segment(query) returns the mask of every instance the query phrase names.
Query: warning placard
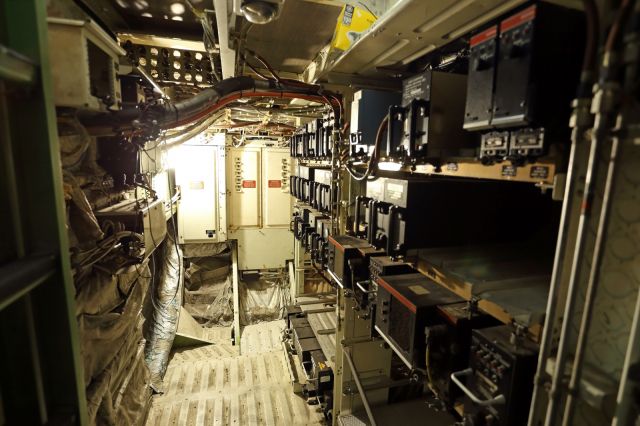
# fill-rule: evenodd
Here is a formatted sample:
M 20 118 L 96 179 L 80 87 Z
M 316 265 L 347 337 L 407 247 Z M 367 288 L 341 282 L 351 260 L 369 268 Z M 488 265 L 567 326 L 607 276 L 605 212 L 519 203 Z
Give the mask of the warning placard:
M 257 186 L 256 180 L 243 180 L 242 183 L 242 187 L 245 188 L 256 188 Z
M 282 180 L 268 180 L 268 187 L 271 188 L 281 188 L 282 186 Z

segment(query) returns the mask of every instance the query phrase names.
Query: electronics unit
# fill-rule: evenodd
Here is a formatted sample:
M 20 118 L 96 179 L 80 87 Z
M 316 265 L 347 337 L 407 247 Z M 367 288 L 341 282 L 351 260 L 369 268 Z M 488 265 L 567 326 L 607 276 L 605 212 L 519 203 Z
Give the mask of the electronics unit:
M 325 132 L 325 128 L 323 124 L 323 120 L 321 118 L 315 120 L 315 144 L 316 150 L 315 148 L 316 157 L 321 158 L 326 158 L 328 154 L 325 149 L 326 149 L 325 142 L 325 138 L 324 134 Z
M 293 224 L 293 230 L 294 236 L 297 240 L 302 241 L 306 234 L 307 228 L 309 228 L 309 216 L 313 209 L 308 205 L 299 205 L 297 214 L 294 213 Z
M 469 66 L 464 128 L 468 130 L 501 129 L 505 128 L 514 129 L 508 136 L 502 132 L 493 132 L 482 136 L 480 159 L 486 164 L 506 159 L 519 163 L 547 154 L 550 145 L 554 143 L 567 144 L 570 138 L 568 123 L 571 110 L 570 104 L 578 85 L 584 40 L 583 34 L 584 14 L 580 11 L 548 3 L 540 2 L 524 8 L 499 21 L 470 38 L 469 49 Z
M 410 264 L 400 260 L 395 260 L 387 256 L 377 256 L 371 258 L 369 262 L 369 272 L 370 278 L 373 282 L 377 282 L 378 278 L 390 275 L 399 275 L 411 273 L 416 273 L 415 269 Z
M 334 113 L 332 111 L 327 113 L 323 114 L 322 122 L 323 132 L 323 152 L 325 157 L 330 158 L 332 154 L 332 134 L 334 129 L 335 121 Z
M 290 192 L 293 197 L 297 199 L 301 198 L 300 197 L 300 193 L 298 187 L 298 181 L 299 177 L 294 174 L 293 174 L 289 176 L 290 181 L 289 184 L 290 188 Z
M 352 281 L 352 272 L 349 264 L 349 260 L 360 256 L 359 249 L 369 247 L 368 242 L 348 235 L 328 236 L 328 260 L 327 258 L 328 269 L 339 286 L 346 289 L 352 289 L 354 284 Z
M 327 358 L 321 350 L 315 350 L 310 353 L 311 362 L 308 366 L 308 369 L 304 368 L 309 380 L 313 383 L 315 392 L 324 391 L 331 391 L 333 388 L 333 372 L 327 363 Z
M 375 290 L 371 284 L 370 275 L 370 263 L 372 258 L 383 257 L 387 254 L 381 249 L 377 249 L 371 246 L 367 246 L 358 249 L 357 256 L 348 261 L 350 269 L 352 275 L 351 280 L 353 284 L 353 291 L 361 309 L 366 309 L 369 304 L 369 293 Z
M 544 128 L 523 128 L 511 131 L 509 141 L 508 158 L 516 160 L 522 158 L 538 157 L 544 154 L 546 145 L 545 144 L 545 132 Z
M 582 56 L 584 14 L 580 11 L 546 3 L 536 3 L 502 20 L 499 24 L 499 46 L 491 126 L 502 127 L 527 126 L 550 126 L 559 125 L 566 128 L 571 109 L 570 105 L 578 83 Z
M 311 167 L 299 165 L 298 168 L 297 174 L 300 180 L 299 189 L 301 196 L 300 200 L 306 202 L 310 202 L 310 181 L 313 181 L 315 172 L 315 169 Z
M 294 347 L 297 355 L 305 369 L 311 361 L 311 352 L 317 350 L 321 350 L 319 343 L 314 334 L 313 329 L 309 326 L 299 325 L 301 326 L 294 326 L 292 335 Z
M 401 98 L 399 93 L 375 90 L 360 90 L 354 93 L 353 100 L 351 105 L 350 136 L 350 155 L 354 157 L 366 157 L 372 154 L 378 129 L 380 124 L 387 114 L 390 106 L 400 104 Z M 384 147 L 380 146 L 380 150 Z
M 305 317 L 305 315 L 299 305 L 286 305 L 285 308 L 285 313 L 284 318 L 287 324 L 287 329 L 293 329 L 292 323 L 292 319 L 294 323 L 300 318 Z
M 408 249 L 510 241 L 534 234 L 539 226 L 543 226 L 544 220 L 552 214 L 554 206 L 552 200 L 530 185 L 507 182 L 489 182 L 465 180 L 428 178 L 423 180 L 386 179 L 383 199 L 370 203 L 370 216 L 368 233 L 369 241 L 373 246 L 385 248 L 388 255 L 394 257 L 404 255 Z M 456 223 L 455 227 L 447 226 L 451 223 Z
M 386 156 L 393 160 L 402 161 L 436 160 L 444 156 L 474 156 L 476 143 L 472 135 L 464 131 L 463 126 L 466 84 L 466 75 L 449 73 L 429 69 L 423 73 L 407 79 L 403 81 L 402 107 L 390 107 L 387 139 Z
M 308 382 L 304 387 L 303 392 L 310 398 L 314 398 L 308 403 L 313 404 L 318 404 L 323 413 L 327 419 L 331 418 L 333 388 L 333 371 L 327 363 L 327 359 L 321 350 L 314 350 L 309 353 L 311 361 L 303 367 Z
M 304 147 L 305 143 L 304 141 L 306 137 L 306 132 L 301 129 L 297 129 L 296 132 L 292 136 L 290 140 L 290 153 L 292 157 L 304 157 Z
M 375 328 L 380 334 L 392 347 L 408 366 L 421 368 L 425 368 L 425 327 L 443 323 L 444 319 L 439 315 L 438 306 L 463 302 L 463 299 L 419 273 L 412 274 L 381 276 L 376 281 L 378 287 L 376 305 Z
M 317 168 L 314 173 L 314 179 L 311 183 L 311 197 L 313 206 L 323 212 L 329 212 L 331 202 L 330 198 L 331 192 L 332 174 L 330 169 L 321 169 Z
M 163 199 L 158 199 L 151 202 L 139 200 L 125 200 L 105 208 L 95 211 L 95 217 L 101 227 L 106 222 L 110 222 L 122 225 L 125 230 L 135 232 L 144 236 L 145 255 L 147 256 L 151 254 L 155 248 L 161 244 L 167 233 L 167 227 Z
M 53 99 L 56 106 L 97 110 L 118 110 L 122 108 L 121 86 L 118 78 L 119 58 L 126 56 L 126 51 L 120 47 L 116 41 L 95 22 L 90 20 L 76 20 L 47 17 L 49 45 L 61 47 L 50 50 L 49 56 L 51 72 Z
M 384 186 L 387 179 L 380 177 L 374 180 L 367 181 L 366 186 L 366 196 L 356 196 L 355 203 L 354 234 L 357 238 L 369 239 L 369 223 L 376 218 L 373 215 L 373 202 L 381 200 L 384 195 Z
M 369 203 L 373 200 L 370 198 L 362 195 L 358 195 L 355 199 L 354 224 L 353 233 L 356 237 L 366 239 L 368 234 L 369 222 Z
M 296 129 L 290 140 L 290 153 L 292 157 L 307 158 L 314 158 L 319 159 L 331 157 L 331 137 L 335 120 L 332 112 L 328 114 L 324 114 L 322 118 L 313 119 L 305 125 Z
M 311 210 L 308 216 L 307 227 L 306 227 L 303 239 L 303 245 L 307 251 L 311 251 L 314 243 L 320 235 L 317 232 L 317 221 L 325 219 L 325 220 L 329 218 L 323 213 L 316 210 Z
M 438 208 L 437 205 L 448 206 L 454 206 L 462 201 L 462 197 L 468 192 L 466 182 L 461 182 L 438 180 L 415 180 L 393 179 L 388 178 L 381 182 L 382 188 L 382 194 L 377 196 L 378 188 L 367 186 L 367 193 L 373 196 L 369 204 L 368 232 L 367 236 L 369 243 L 376 247 L 384 248 L 389 256 L 395 256 L 403 254 L 410 248 L 415 248 L 426 245 L 443 245 L 454 236 L 458 231 L 443 226 L 444 221 L 451 220 L 452 216 L 456 214 L 455 208 Z
M 453 373 L 451 378 L 467 395 L 464 405 L 465 418 L 470 424 L 489 425 L 524 425 L 527 421 L 539 349 L 537 345 L 523 337 L 514 335 L 513 327 L 505 325 L 472 331 L 469 368 Z
M 316 221 L 316 239 L 312 247 L 312 260 L 324 270 L 326 267 L 328 252 L 328 238 L 330 233 L 331 225 L 330 219 L 321 219 Z
M 375 322 L 377 302 L 377 294 L 378 286 L 376 281 L 380 276 L 392 275 L 411 274 L 416 272 L 410 264 L 399 261 L 395 261 L 388 257 L 384 251 L 375 249 L 371 247 L 368 253 L 363 253 L 364 260 L 361 267 L 367 269 L 359 273 L 368 277 L 368 279 L 358 282 L 354 290 L 356 298 L 360 303 L 359 305 L 360 309 L 366 312 L 363 316 L 369 316 L 372 325 L 371 327 L 372 337 L 377 334 L 374 326 Z
M 465 111 L 464 116 L 464 129 L 471 130 L 489 128 L 492 116 L 494 83 L 497 54 L 497 25 L 493 25 L 483 31 L 471 37 L 469 45 L 469 65 Z
M 444 320 L 441 324 L 425 327 L 425 334 L 426 348 L 425 360 L 431 387 L 435 390 L 437 396 L 451 408 L 456 402 L 460 402 L 463 395 L 462 391 L 449 379 L 452 373 L 468 367 L 472 330 L 496 326 L 500 324 L 498 320 L 480 311 L 475 303 L 471 302 L 454 303 L 437 307 L 438 314 Z
M 304 126 L 305 136 L 303 139 L 303 158 L 311 158 L 316 156 L 315 148 L 316 150 L 315 142 L 316 138 L 315 129 L 316 124 L 313 120 Z
M 377 248 L 382 248 L 388 251 L 391 232 L 391 216 L 393 211 L 391 203 L 375 200 L 370 201 L 368 210 L 369 214 L 369 221 L 367 239 L 371 245 Z

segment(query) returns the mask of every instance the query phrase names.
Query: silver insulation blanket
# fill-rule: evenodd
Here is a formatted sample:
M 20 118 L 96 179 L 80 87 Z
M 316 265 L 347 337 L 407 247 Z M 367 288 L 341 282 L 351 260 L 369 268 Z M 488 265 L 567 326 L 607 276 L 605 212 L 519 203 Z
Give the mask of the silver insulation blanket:
M 80 331 L 81 347 L 84 367 L 89 419 L 91 424 L 104 425 L 129 424 L 141 424 L 145 411 L 150 399 L 149 376 L 147 366 L 136 361 L 141 355 L 144 342 L 141 331 L 143 322 L 142 308 L 151 278 L 148 262 L 138 265 L 134 265 L 115 275 L 107 273 L 98 268 L 94 268 L 77 281 L 77 314 Z
M 151 289 L 150 297 L 153 308 L 151 316 L 145 325 L 145 337 L 147 341 L 145 349 L 145 359 L 150 371 L 151 385 L 154 391 L 162 392 L 162 380 L 165 374 L 172 345 L 175 337 L 182 298 L 184 278 L 182 250 L 172 237 L 173 233 L 170 231 L 165 241 L 156 251 L 155 259 L 159 259 L 156 269 L 157 273 Z
M 77 309 L 85 376 L 85 385 L 89 385 L 110 363 L 122 347 L 126 339 L 135 332 L 141 318 L 142 305 L 150 280 L 150 272 L 147 263 L 133 266 L 126 272 L 118 275 L 110 275 L 95 269 L 92 274 L 86 277 L 86 285 L 80 286 L 77 297 Z

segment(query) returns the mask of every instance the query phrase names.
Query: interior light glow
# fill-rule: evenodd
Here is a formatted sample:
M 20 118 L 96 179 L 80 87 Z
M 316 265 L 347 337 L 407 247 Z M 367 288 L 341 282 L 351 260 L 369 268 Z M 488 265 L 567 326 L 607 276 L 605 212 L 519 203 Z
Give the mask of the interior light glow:
M 401 163 L 391 162 L 379 162 L 377 167 L 381 170 L 388 171 L 398 171 L 402 168 L 402 164 Z

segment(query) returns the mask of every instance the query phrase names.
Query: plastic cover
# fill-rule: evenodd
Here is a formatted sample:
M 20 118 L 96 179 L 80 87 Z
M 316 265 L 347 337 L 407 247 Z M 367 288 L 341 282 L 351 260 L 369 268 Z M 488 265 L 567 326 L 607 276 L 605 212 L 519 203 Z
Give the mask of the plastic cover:
M 287 272 L 277 273 L 262 272 L 259 279 L 254 281 L 240 281 L 239 285 L 240 289 L 240 323 L 243 325 L 248 325 L 264 321 L 270 321 L 283 318 L 284 314 L 284 308 L 292 303 L 289 287 Z

